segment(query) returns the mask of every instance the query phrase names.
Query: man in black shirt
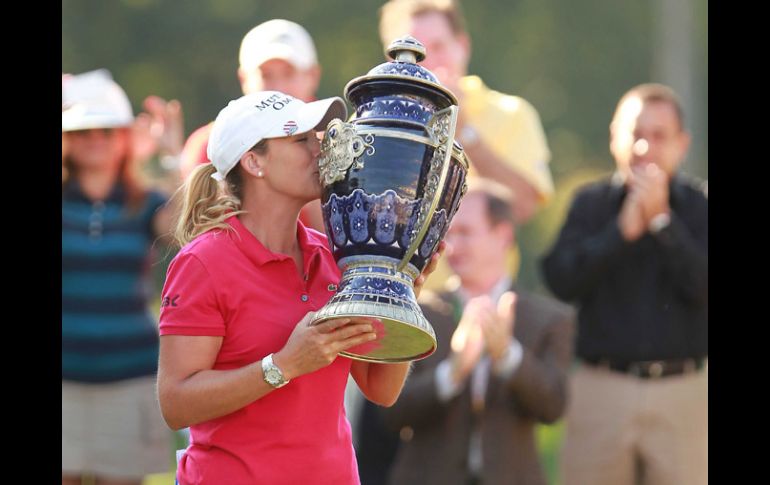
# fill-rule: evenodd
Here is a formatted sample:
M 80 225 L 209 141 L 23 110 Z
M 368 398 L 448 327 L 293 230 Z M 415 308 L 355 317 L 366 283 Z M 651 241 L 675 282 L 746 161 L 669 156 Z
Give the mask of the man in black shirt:
M 689 146 L 689 134 L 685 131 L 680 103 L 671 88 L 657 84 L 643 84 L 632 89 L 621 98 L 610 126 L 610 147 L 618 168 L 612 179 L 590 184 L 578 191 L 557 241 L 543 262 L 544 278 L 555 296 L 578 305 L 577 356 L 582 360 L 571 379 L 572 400 L 567 415 L 567 429 L 562 468 L 564 484 L 621 485 L 638 483 L 707 484 L 708 430 L 707 426 L 708 228 L 708 199 L 702 187 L 677 172 Z

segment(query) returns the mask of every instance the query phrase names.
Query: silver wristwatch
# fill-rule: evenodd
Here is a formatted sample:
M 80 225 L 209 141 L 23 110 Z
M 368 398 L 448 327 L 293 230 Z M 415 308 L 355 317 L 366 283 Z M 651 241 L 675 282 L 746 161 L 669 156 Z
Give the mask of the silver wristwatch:
M 272 354 L 270 354 L 262 359 L 261 363 L 264 379 L 268 384 L 277 389 L 289 383 L 289 380 L 284 377 L 282 371 L 273 363 Z
M 671 216 L 667 213 L 660 213 L 653 217 L 649 223 L 648 229 L 651 233 L 656 234 L 668 226 L 671 222 Z

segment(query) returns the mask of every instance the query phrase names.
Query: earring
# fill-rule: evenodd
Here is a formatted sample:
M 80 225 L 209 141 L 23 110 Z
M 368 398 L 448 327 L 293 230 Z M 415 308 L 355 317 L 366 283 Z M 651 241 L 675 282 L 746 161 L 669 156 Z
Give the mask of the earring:
M 257 176 L 261 178 L 262 176 L 263 178 L 263 172 L 264 171 L 260 170 L 257 172 Z

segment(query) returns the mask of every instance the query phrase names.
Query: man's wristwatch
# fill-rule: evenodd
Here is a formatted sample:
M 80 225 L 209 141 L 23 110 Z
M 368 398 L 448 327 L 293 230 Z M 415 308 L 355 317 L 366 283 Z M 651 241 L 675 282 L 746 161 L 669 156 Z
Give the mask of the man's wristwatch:
M 656 234 L 665 228 L 670 224 L 671 220 L 670 214 L 666 213 L 660 213 L 655 216 L 650 220 L 648 228 L 651 233 Z
M 273 354 L 270 354 L 262 359 L 261 364 L 263 372 L 263 376 L 265 381 L 274 388 L 279 388 L 289 383 L 290 380 L 284 378 L 282 371 L 273 363 L 272 358 Z

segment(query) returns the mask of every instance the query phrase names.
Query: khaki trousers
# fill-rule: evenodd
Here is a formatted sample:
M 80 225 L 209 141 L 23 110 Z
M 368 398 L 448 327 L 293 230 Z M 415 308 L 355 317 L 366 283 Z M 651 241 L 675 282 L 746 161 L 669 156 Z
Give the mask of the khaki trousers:
M 646 379 L 584 364 L 579 365 L 570 380 L 570 404 L 567 412 L 565 441 L 562 453 L 561 482 L 565 485 L 704 485 L 708 483 L 708 363 L 699 371 L 680 375 Z
M 111 383 L 91 384 L 62 381 L 62 475 L 94 474 L 99 477 L 117 479 L 140 479 L 148 473 L 166 472 L 171 468 L 173 454 L 171 445 L 172 433 L 162 418 L 156 396 L 156 376 L 148 376 Z

